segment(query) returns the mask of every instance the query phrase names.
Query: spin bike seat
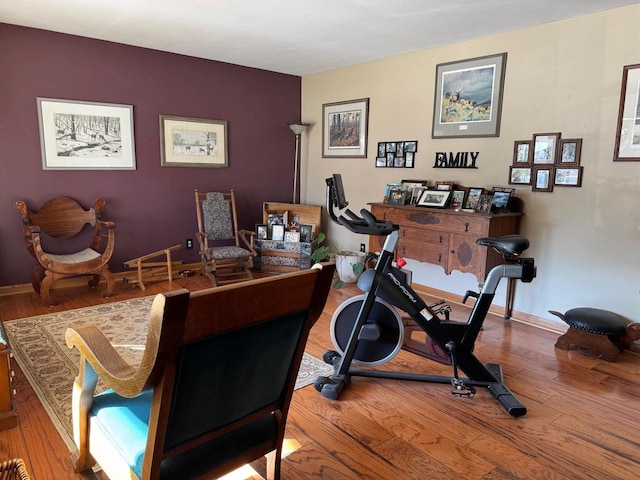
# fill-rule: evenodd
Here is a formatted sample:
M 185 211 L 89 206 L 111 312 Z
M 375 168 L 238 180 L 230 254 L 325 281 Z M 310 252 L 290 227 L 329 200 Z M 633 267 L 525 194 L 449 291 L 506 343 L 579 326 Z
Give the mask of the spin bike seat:
M 528 239 L 522 236 L 513 234 L 515 235 L 508 235 L 497 237 L 487 237 L 479 238 L 476 242 L 478 245 L 491 247 L 498 251 L 501 255 L 519 256 L 528 248 L 530 244 Z

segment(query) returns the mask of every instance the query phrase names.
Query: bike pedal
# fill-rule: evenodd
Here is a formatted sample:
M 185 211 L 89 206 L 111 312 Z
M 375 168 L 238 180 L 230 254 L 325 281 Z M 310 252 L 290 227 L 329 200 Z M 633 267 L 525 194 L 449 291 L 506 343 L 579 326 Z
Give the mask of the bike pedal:
M 451 394 L 455 396 L 464 396 L 470 398 L 474 396 L 476 392 L 475 387 L 471 385 L 469 386 L 467 385 L 461 380 L 456 377 L 451 380 L 451 384 L 454 389 Z
M 443 299 L 428 306 L 436 315 L 444 315 L 446 320 L 449 321 L 449 314 L 452 310 L 449 304 L 445 303 L 445 299 Z
M 475 392 L 469 391 L 461 391 L 453 390 L 451 393 L 452 395 L 462 397 L 472 398 L 475 394 Z

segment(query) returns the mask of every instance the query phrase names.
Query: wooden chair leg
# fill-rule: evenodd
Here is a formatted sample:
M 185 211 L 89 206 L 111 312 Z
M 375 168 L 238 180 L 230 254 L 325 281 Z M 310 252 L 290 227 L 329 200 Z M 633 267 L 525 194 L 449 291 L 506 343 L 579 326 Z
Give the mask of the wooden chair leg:
M 97 287 L 100 281 L 101 277 L 101 275 L 99 274 L 94 274 L 91 279 L 88 283 L 88 285 L 92 288 L 93 288 Z
M 270 452 L 266 456 L 266 478 L 269 480 L 280 480 L 281 462 L 281 456 L 282 452 L 280 448 Z
M 50 294 L 50 288 L 53 282 L 53 277 L 48 274 L 46 274 L 40 285 L 40 295 L 44 303 L 49 306 L 54 306 L 55 303 Z
M 113 293 L 115 285 L 115 281 L 113 276 L 111 272 L 107 269 L 104 269 L 102 273 L 106 281 L 107 285 L 107 289 L 102 293 L 103 297 L 110 297 Z
M 34 269 L 32 276 L 32 286 L 34 290 L 37 294 L 40 294 L 41 287 L 41 283 L 44 278 L 45 274 L 44 268 L 39 265 Z
M 205 272 L 204 275 L 210 279 L 213 288 L 217 286 L 217 280 L 216 282 L 215 275 L 211 272 Z
M 88 437 L 89 433 L 88 416 L 88 412 L 93 402 L 93 397 L 98 378 L 94 370 L 85 362 L 81 364 L 78 375 L 74 381 L 72 393 L 72 417 L 74 442 L 76 445 L 76 449 L 71 456 L 71 461 L 75 471 L 80 472 L 87 470 L 95 465 L 95 461 L 89 452 Z

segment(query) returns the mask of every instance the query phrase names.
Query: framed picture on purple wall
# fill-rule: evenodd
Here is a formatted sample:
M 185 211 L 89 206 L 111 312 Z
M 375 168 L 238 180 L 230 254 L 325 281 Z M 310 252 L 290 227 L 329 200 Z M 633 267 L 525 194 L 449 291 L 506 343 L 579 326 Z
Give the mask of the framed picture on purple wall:
M 160 115 L 161 165 L 168 167 L 203 167 L 224 168 L 228 167 L 227 130 L 227 121 L 164 115 Z
M 136 170 L 133 118 L 133 107 L 128 105 L 45 98 L 38 97 L 37 101 L 43 170 Z

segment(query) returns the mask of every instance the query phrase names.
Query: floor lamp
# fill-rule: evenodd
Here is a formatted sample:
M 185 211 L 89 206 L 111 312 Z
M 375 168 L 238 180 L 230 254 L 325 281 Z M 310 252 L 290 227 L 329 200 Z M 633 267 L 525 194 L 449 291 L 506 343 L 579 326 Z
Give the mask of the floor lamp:
M 293 186 L 293 204 L 299 203 L 298 194 L 298 181 L 300 165 L 301 145 L 301 136 L 302 134 L 310 124 L 301 122 L 293 122 L 288 125 L 295 135 L 295 141 L 296 139 L 295 148 L 294 175 Z

